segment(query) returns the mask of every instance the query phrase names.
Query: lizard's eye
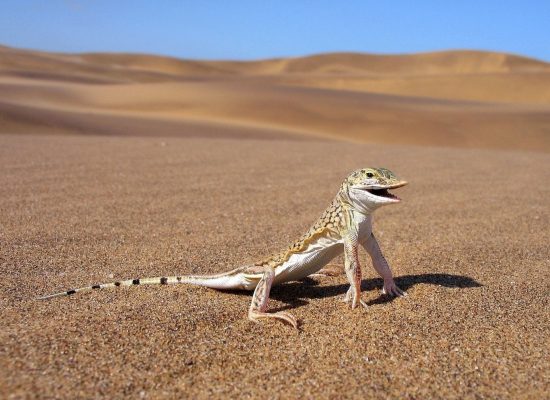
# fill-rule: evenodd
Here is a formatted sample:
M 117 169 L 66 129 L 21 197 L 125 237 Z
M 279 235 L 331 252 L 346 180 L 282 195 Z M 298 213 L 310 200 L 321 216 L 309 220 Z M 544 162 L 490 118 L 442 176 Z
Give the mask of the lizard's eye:
M 373 173 L 369 172 L 365 175 L 369 178 L 371 178 L 375 175 Z

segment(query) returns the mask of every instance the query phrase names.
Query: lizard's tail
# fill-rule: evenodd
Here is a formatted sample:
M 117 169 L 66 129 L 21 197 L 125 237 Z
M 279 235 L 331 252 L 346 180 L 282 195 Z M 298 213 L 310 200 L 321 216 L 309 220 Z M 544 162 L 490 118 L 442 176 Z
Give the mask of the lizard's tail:
M 38 297 L 37 300 L 43 300 L 63 296 L 69 296 L 81 292 L 90 291 L 98 289 L 113 288 L 124 286 L 145 285 L 152 285 L 157 284 L 164 285 L 169 284 L 184 283 L 221 289 L 226 289 L 236 288 L 231 279 L 232 273 L 224 273 L 226 274 L 198 276 L 176 276 L 164 277 L 142 278 L 118 281 L 79 288 Z

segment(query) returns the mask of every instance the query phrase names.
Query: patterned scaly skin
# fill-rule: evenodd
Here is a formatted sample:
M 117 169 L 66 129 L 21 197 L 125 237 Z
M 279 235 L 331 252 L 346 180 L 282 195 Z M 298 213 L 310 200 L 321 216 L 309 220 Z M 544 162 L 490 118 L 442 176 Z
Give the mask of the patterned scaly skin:
M 287 260 L 290 255 L 298 253 L 305 247 L 321 235 L 328 234 L 341 230 L 345 227 L 342 212 L 342 207 L 337 198 L 335 198 L 321 216 L 310 229 L 283 251 L 254 264 L 254 267 L 258 267 L 263 268 L 268 267 L 275 268 L 281 266 L 283 262 Z M 253 272 L 255 268 L 251 268 Z
M 271 256 L 266 259 L 254 264 L 254 266 L 261 267 L 270 267 L 275 268 L 281 265 L 291 254 L 298 253 L 306 246 L 317 238 L 323 235 L 330 235 L 336 233 L 343 236 L 346 232 L 347 226 L 344 216 L 344 210 L 350 208 L 349 204 L 346 200 L 349 187 L 362 181 L 369 173 L 376 177 L 381 185 L 392 186 L 401 181 L 389 170 L 385 168 L 368 168 L 354 171 L 347 178 L 343 183 L 338 193 L 330 204 L 309 230 L 282 252 Z
M 399 180 L 392 172 L 384 168 L 365 168 L 353 172 L 343 182 L 336 196 L 320 217 L 307 232 L 283 251 L 254 264 L 237 268 L 222 274 L 199 276 L 176 276 L 135 279 L 90 286 L 49 295 L 39 298 L 44 299 L 97 289 L 147 284 L 187 283 L 221 289 L 242 289 L 255 290 L 248 316 L 253 321 L 269 318 L 274 318 L 288 323 L 297 328 L 297 320 L 288 312 L 266 313 L 271 286 L 317 273 L 335 256 L 344 252 L 345 260 L 344 267 L 350 286 L 344 300 L 354 308 L 360 305 L 367 306 L 361 299 L 361 271 L 358 258 L 358 245 L 363 246 L 370 255 L 375 269 L 384 280 L 383 292 L 395 296 L 406 295 L 395 285 L 390 267 L 384 257 L 372 232 L 372 214 L 379 206 L 400 202 L 398 198 L 388 193 L 387 190 L 404 186 L 407 182 Z

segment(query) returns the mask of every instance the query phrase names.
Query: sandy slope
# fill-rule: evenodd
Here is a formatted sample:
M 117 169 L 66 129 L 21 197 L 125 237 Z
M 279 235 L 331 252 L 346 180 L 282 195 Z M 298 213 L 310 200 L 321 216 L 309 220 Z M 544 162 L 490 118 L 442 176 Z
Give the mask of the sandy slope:
M 456 398 L 543 399 L 549 391 L 548 302 L 550 276 L 548 188 L 550 157 L 542 152 L 516 152 L 311 141 L 154 138 L 32 135 L 0 135 L 0 321 L 0 398 L 204 398 Z M 303 322 L 300 334 L 274 321 L 259 326 L 245 319 L 251 294 L 223 292 L 184 286 L 132 288 L 37 302 L 35 296 L 80 285 L 140 276 L 219 272 L 281 249 L 303 232 L 329 202 L 348 171 L 364 165 L 386 165 L 411 182 L 399 192 L 404 202 L 378 211 L 374 228 L 400 285 L 408 290 L 408 298 L 391 301 L 379 295 L 380 282 L 362 252 L 364 298 L 371 308 L 350 310 L 339 301 L 347 289 L 345 276 L 290 283 L 272 290 L 271 310 L 289 310 Z
M 147 135 L 190 135 L 187 127 L 199 125 L 219 134 L 232 136 L 240 130 L 315 135 L 371 142 L 542 150 L 550 151 L 550 69 L 547 63 L 505 54 L 462 51 L 394 56 L 363 55 L 341 53 L 298 58 L 244 62 L 179 60 L 166 57 L 123 54 L 86 54 L 76 55 L 54 54 L 2 48 L 0 52 L 0 132 L 51 130 L 74 133 L 76 124 L 80 133 L 120 134 L 119 126 L 126 124 L 131 128 L 124 134 Z M 157 129 L 148 128 L 156 123 Z
M 367 75 L 363 74 L 343 75 L 335 74 L 318 76 L 314 75 L 283 76 L 278 79 L 279 83 L 289 84 L 302 86 L 381 93 L 409 96 L 417 96 L 455 100 L 468 100 L 505 103 L 550 104 L 550 73 L 536 71 L 534 72 L 497 73 L 473 73 L 466 76 L 462 74 L 417 75 L 393 76 Z

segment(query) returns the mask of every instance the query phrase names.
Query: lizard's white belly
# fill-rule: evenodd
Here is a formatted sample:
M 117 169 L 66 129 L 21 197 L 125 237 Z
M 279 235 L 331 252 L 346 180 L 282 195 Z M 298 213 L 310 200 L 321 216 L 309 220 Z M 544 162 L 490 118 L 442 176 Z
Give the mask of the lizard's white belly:
M 311 244 L 302 252 L 291 255 L 289 259 L 281 266 L 276 269 L 276 273 L 273 284 L 283 283 L 284 282 L 301 279 L 320 270 L 335 257 L 343 252 L 343 240 L 340 238 L 326 238 L 324 237 Z
M 274 285 L 290 281 L 299 280 L 317 272 L 321 269 L 334 258 L 343 252 L 344 248 L 343 243 L 343 238 L 336 234 L 331 237 L 322 237 L 310 245 L 304 250 L 299 253 L 292 254 L 286 262 L 275 269 Z M 224 282 L 224 288 L 237 288 L 254 291 L 262 275 L 258 273 L 257 278 L 252 279 L 244 274 L 235 276 L 234 282 Z M 372 231 L 372 216 L 363 214 L 355 214 L 354 219 L 357 225 L 359 242 L 362 243 L 369 237 Z
M 298 280 L 317 272 L 321 269 L 335 257 L 343 252 L 343 239 L 338 234 L 333 237 L 323 237 L 311 244 L 304 251 L 292 255 L 282 266 L 277 268 L 274 284 L 282 283 L 287 281 Z M 358 213 L 354 215 L 354 220 L 357 225 L 359 243 L 363 242 L 372 234 L 372 216 Z

